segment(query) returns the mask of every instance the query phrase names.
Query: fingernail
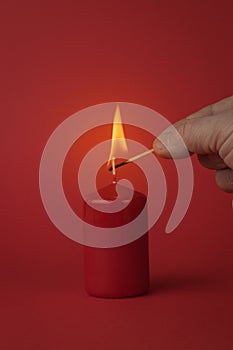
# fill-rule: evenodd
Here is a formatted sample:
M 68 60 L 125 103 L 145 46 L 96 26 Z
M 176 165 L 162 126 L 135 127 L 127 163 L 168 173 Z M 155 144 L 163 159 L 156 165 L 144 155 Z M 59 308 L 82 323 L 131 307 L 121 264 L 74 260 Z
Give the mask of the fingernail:
M 162 151 L 166 148 L 165 147 L 162 143 L 162 142 L 157 139 L 156 139 L 153 146 L 155 150 Z
M 159 136 L 160 141 L 160 145 L 158 146 L 162 148 L 156 148 L 161 151 L 166 149 L 172 156 L 172 157 L 179 158 L 183 158 L 188 156 L 189 154 L 183 140 L 177 130 L 173 129 L 173 130 L 166 131 Z
M 159 141 L 158 139 L 160 150 L 164 149 L 168 149 L 175 148 L 177 143 L 177 139 L 175 134 L 169 131 L 164 131 L 159 137 Z

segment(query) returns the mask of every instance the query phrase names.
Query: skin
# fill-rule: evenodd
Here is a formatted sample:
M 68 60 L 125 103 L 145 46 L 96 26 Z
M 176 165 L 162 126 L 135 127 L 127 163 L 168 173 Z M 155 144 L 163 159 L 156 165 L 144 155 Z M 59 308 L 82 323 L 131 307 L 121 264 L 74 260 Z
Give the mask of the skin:
M 231 193 L 233 192 L 233 96 L 231 96 L 211 105 L 207 106 L 200 110 L 175 123 L 174 126 L 182 137 L 190 154 L 196 153 L 200 162 L 205 167 L 216 171 L 216 183 L 223 191 Z M 176 151 L 177 158 L 183 158 L 188 154 L 177 144 L 175 134 L 172 130 L 168 128 L 160 136 L 161 142 L 156 138 L 153 145 L 155 153 L 164 158 L 172 158 L 166 147 L 167 145 Z

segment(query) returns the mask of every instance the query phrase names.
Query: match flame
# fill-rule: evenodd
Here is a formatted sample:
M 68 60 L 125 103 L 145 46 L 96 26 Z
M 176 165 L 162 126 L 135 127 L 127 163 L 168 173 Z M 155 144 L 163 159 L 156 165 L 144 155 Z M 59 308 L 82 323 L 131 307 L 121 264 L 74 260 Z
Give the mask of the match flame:
M 112 134 L 112 138 L 111 149 L 109 157 L 109 163 L 113 158 L 117 158 L 119 151 L 122 151 L 126 153 L 128 150 L 123 127 L 122 122 L 120 108 L 118 104 L 115 111 L 115 113 L 113 123 Z

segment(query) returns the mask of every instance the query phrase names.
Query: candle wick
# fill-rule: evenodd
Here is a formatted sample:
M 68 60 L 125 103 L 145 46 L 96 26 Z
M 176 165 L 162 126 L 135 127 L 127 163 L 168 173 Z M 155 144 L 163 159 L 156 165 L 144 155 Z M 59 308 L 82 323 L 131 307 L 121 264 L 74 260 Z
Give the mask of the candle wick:
M 112 167 L 113 182 L 113 184 L 116 184 L 117 183 L 116 174 L 115 159 L 115 157 L 112 157 L 111 161 Z

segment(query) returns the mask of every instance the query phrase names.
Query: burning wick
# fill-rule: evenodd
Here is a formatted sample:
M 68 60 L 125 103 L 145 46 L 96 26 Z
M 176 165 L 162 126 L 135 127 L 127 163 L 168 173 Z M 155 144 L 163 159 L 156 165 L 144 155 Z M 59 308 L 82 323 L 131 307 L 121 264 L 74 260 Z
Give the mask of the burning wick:
M 116 170 L 115 161 L 115 157 L 112 157 L 111 162 L 112 165 L 111 166 L 109 169 L 111 168 L 112 173 L 113 177 L 113 184 L 116 184 L 117 180 L 116 182 Z
M 110 171 L 112 171 L 114 177 L 114 172 L 116 177 L 116 168 L 126 165 L 129 163 L 134 161 L 151 153 L 155 150 L 153 149 L 149 149 L 151 150 L 146 151 L 135 156 L 130 158 L 129 159 L 124 161 L 120 163 L 115 165 L 115 158 L 112 158 L 112 166 L 107 169 Z

